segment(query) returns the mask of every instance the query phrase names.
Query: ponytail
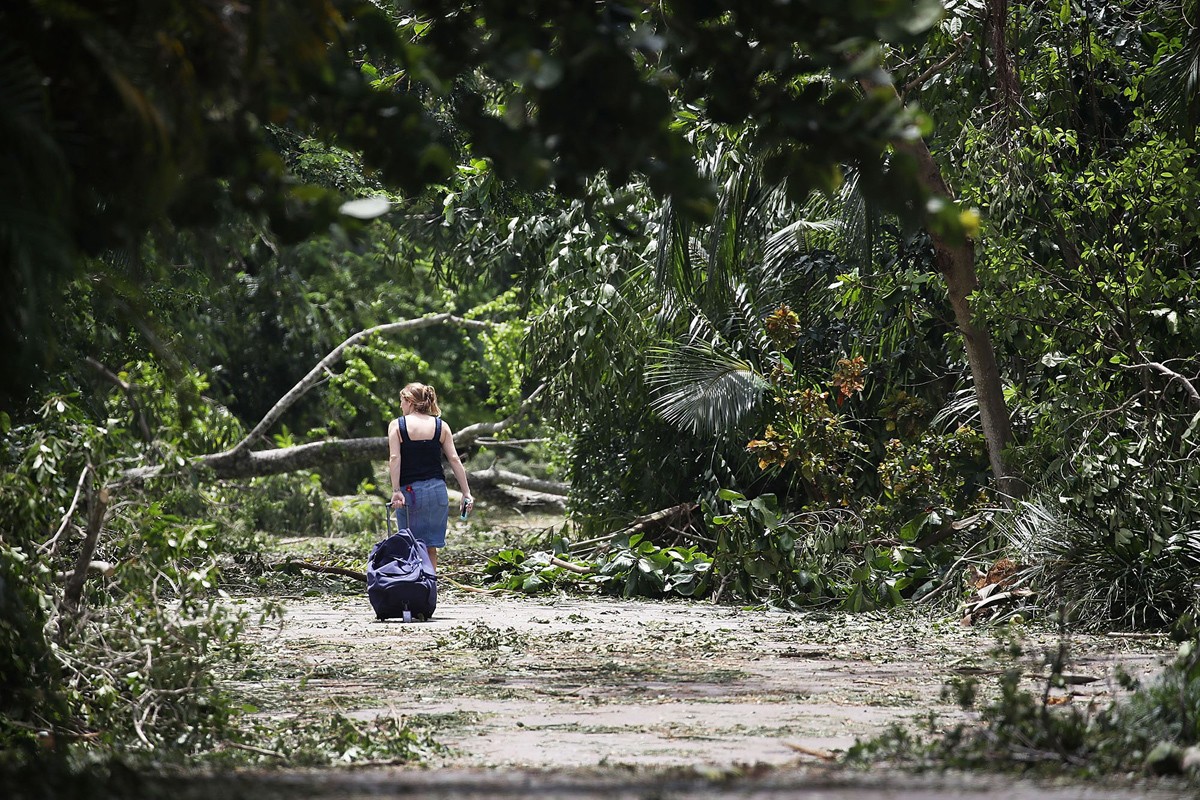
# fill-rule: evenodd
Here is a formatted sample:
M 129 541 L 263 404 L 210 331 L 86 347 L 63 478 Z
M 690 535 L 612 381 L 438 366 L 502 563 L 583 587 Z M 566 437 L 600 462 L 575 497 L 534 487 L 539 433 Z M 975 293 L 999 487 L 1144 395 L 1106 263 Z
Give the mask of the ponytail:
M 408 400 L 415 411 L 433 416 L 441 416 L 437 400 L 436 392 L 433 387 L 421 383 L 413 382 L 405 386 L 400 393 L 401 400 Z

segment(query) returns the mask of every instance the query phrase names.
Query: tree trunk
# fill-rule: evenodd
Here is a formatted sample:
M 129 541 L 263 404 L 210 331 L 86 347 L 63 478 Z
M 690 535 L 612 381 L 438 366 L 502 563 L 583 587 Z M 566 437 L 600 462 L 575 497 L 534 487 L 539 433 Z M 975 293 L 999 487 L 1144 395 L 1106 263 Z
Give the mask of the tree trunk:
M 991 64 L 996 84 L 996 94 L 1006 126 L 1013 126 L 1020 97 L 1020 87 L 1007 46 L 1007 36 L 1008 0 L 989 0 L 984 23 L 985 38 L 992 55 Z
M 974 257 L 974 245 L 968 237 L 952 238 L 930 230 L 935 253 L 935 263 L 945 280 L 957 327 L 962 334 L 976 393 L 992 473 L 998 490 L 1003 497 L 1010 499 L 1021 492 L 1021 484 L 1010 476 L 1003 459 L 1003 453 L 1011 438 L 1011 423 L 1004 397 L 999 368 L 986 323 L 974 319 L 968 298 L 978 286 Z M 930 196 L 951 199 L 955 198 L 923 138 L 895 141 L 894 148 L 913 159 L 921 185 Z M 869 91 L 880 89 L 880 84 L 865 80 L 861 84 Z M 894 84 L 887 84 L 898 102 L 902 102 Z
M 73 609 L 79 604 L 91 561 L 96 548 L 109 503 L 109 491 L 101 486 L 99 490 L 89 490 L 88 526 L 83 545 L 78 555 L 75 568 L 68 578 L 64 593 L 64 600 L 67 608 Z
M 970 239 L 953 240 L 943 235 L 931 232 L 935 253 L 935 263 L 945 279 L 957 326 L 962 334 L 981 415 L 981 423 L 987 446 L 990 466 L 998 489 L 1004 496 L 1012 497 L 1017 490 L 1016 483 L 1009 474 L 1003 459 L 1003 452 L 1011 438 L 1011 421 L 1004 398 L 1000 372 L 986 323 L 974 318 L 968 298 L 978 286 L 974 257 L 974 246 Z M 897 149 L 915 158 L 921 183 L 933 196 L 954 198 L 923 139 L 897 144 Z

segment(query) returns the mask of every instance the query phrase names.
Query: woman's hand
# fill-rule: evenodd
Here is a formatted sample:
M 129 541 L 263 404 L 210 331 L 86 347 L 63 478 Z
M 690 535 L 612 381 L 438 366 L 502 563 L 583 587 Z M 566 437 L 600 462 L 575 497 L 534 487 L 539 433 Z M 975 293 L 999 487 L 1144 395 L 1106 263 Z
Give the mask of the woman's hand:
M 391 504 L 392 508 L 397 508 L 402 507 L 406 504 L 402 490 L 395 490 L 392 495 Z

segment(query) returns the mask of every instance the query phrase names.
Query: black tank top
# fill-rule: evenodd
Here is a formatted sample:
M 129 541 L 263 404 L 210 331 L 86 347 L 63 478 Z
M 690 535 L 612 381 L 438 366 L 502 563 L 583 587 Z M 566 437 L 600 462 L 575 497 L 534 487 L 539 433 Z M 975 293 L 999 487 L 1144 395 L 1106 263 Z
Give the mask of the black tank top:
M 435 418 L 435 431 L 432 439 L 422 440 L 414 440 L 409 437 L 405 418 L 401 417 L 397 419 L 401 442 L 401 468 L 399 480 L 402 487 L 419 481 L 437 478 L 445 480 L 441 461 L 442 449 L 440 438 L 442 426 L 440 418 Z

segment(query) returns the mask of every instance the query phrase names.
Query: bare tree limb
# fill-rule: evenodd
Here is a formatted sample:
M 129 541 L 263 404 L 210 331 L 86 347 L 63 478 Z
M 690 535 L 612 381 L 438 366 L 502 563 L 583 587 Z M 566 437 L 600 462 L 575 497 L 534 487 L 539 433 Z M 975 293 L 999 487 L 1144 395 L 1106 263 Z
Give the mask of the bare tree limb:
M 275 404 L 250 432 L 226 453 L 231 456 L 247 451 L 249 446 L 268 431 L 296 401 L 321 380 L 331 366 L 339 360 L 348 348 L 373 335 L 388 335 L 425 328 L 445 323 L 475 329 L 486 329 L 495 326 L 492 322 L 465 319 L 446 312 L 413 319 L 379 325 L 355 333 L 336 347 L 319 362 Z
M 276 751 L 271 750 L 237 742 L 229 741 L 224 741 L 224 746 L 274 758 L 286 759 L 285 755 Z
M 66 609 L 73 610 L 78 607 L 82 594 L 83 587 L 88 575 L 88 568 L 95 550 L 105 517 L 109 502 L 109 492 L 107 487 L 101 487 L 97 493 L 89 489 L 89 507 L 87 532 L 73 572 L 68 580 L 64 591 L 63 604 Z
M 321 573 L 348 577 L 366 584 L 367 578 L 365 573 L 343 567 L 319 565 L 293 559 L 272 567 L 276 571 L 287 571 L 295 569 L 301 569 Z
M 1148 361 L 1142 364 L 1122 365 L 1126 369 L 1130 370 L 1139 369 L 1150 369 L 1168 377 L 1168 384 L 1179 381 L 1195 406 L 1200 409 L 1200 391 L 1190 379 L 1174 370 L 1159 362 Z
M 620 537 L 635 534 L 677 515 L 688 516 L 699 506 L 695 503 L 686 502 L 678 505 L 662 509 L 636 518 L 620 530 L 598 537 L 573 544 L 575 550 L 608 542 Z
M 40 547 L 41 551 L 52 555 L 57 545 L 58 540 L 67 528 L 76 509 L 86 480 L 92 470 L 90 463 L 84 467 L 78 480 L 73 498 L 63 518 L 59 527 L 53 537 Z
M 106 577 L 111 577 L 115 573 L 116 565 L 110 562 L 104 561 L 90 561 L 87 566 L 88 573 L 102 575 Z M 74 570 L 69 572 L 60 572 L 56 573 L 56 579 L 61 580 L 69 580 L 73 578 L 75 574 Z
M 939 73 L 961 56 L 965 52 L 963 46 L 969 37 L 965 30 L 954 42 L 955 48 L 945 59 L 929 67 L 919 75 L 907 82 L 901 91 L 905 94 L 924 83 L 930 78 Z
M 388 451 L 386 437 L 367 438 L 319 442 L 272 450 L 245 452 L 239 454 L 223 453 L 197 457 L 189 462 L 190 466 L 211 469 L 217 480 L 266 476 L 322 467 L 334 464 L 386 459 Z M 468 473 L 472 486 L 505 485 L 561 497 L 569 495 L 570 484 L 538 479 L 493 467 Z M 127 470 L 117 485 L 138 482 L 160 476 L 165 472 L 162 465 Z
M 459 448 L 465 448 L 471 445 L 481 436 L 498 432 L 514 424 L 523 414 L 527 412 L 537 397 L 546 387 L 547 383 L 543 382 L 529 395 L 522 402 L 515 412 L 503 420 L 492 423 L 476 423 L 466 426 L 454 435 L 455 446 Z
M 586 567 L 569 562 L 556 556 L 550 556 L 550 563 L 579 575 L 589 575 L 594 573 L 594 567 Z
M 469 478 L 472 485 L 506 485 L 537 492 L 564 497 L 569 494 L 570 488 L 568 484 L 534 478 L 499 469 L 494 466 L 488 469 L 470 472 Z
M 381 436 L 316 442 L 284 448 L 254 451 L 235 448 L 222 452 L 195 457 L 188 461 L 190 467 L 211 470 L 217 479 L 256 477 L 284 473 L 342 463 L 386 460 L 388 456 L 387 437 Z M 570 488 L 565 484 L 542 481 L 499 469 L 471 473 L 470 478 L 483 484 L 506 484 L 565 497 Z M 483 423 L 467 426 L 453 435 L 456 447 L 465 447 L 477 435 L 508 426 L 530 407 L 544 384 L 522 402 L 521 407 L 509 417 L 497 423 Z M 134 483 L 163 475 L 167 468 L 163 464 L 126 470 L 116 484 Z
M 508 447 L 517 448 L 532 444 L 540 444 L 551 440 L 547 438 L 539 438 L 517 439 L 505 440 L 495 439 L 488 437 L 480 437 L 473 442 L 479 446 L 496 448 L 499 447 Z

